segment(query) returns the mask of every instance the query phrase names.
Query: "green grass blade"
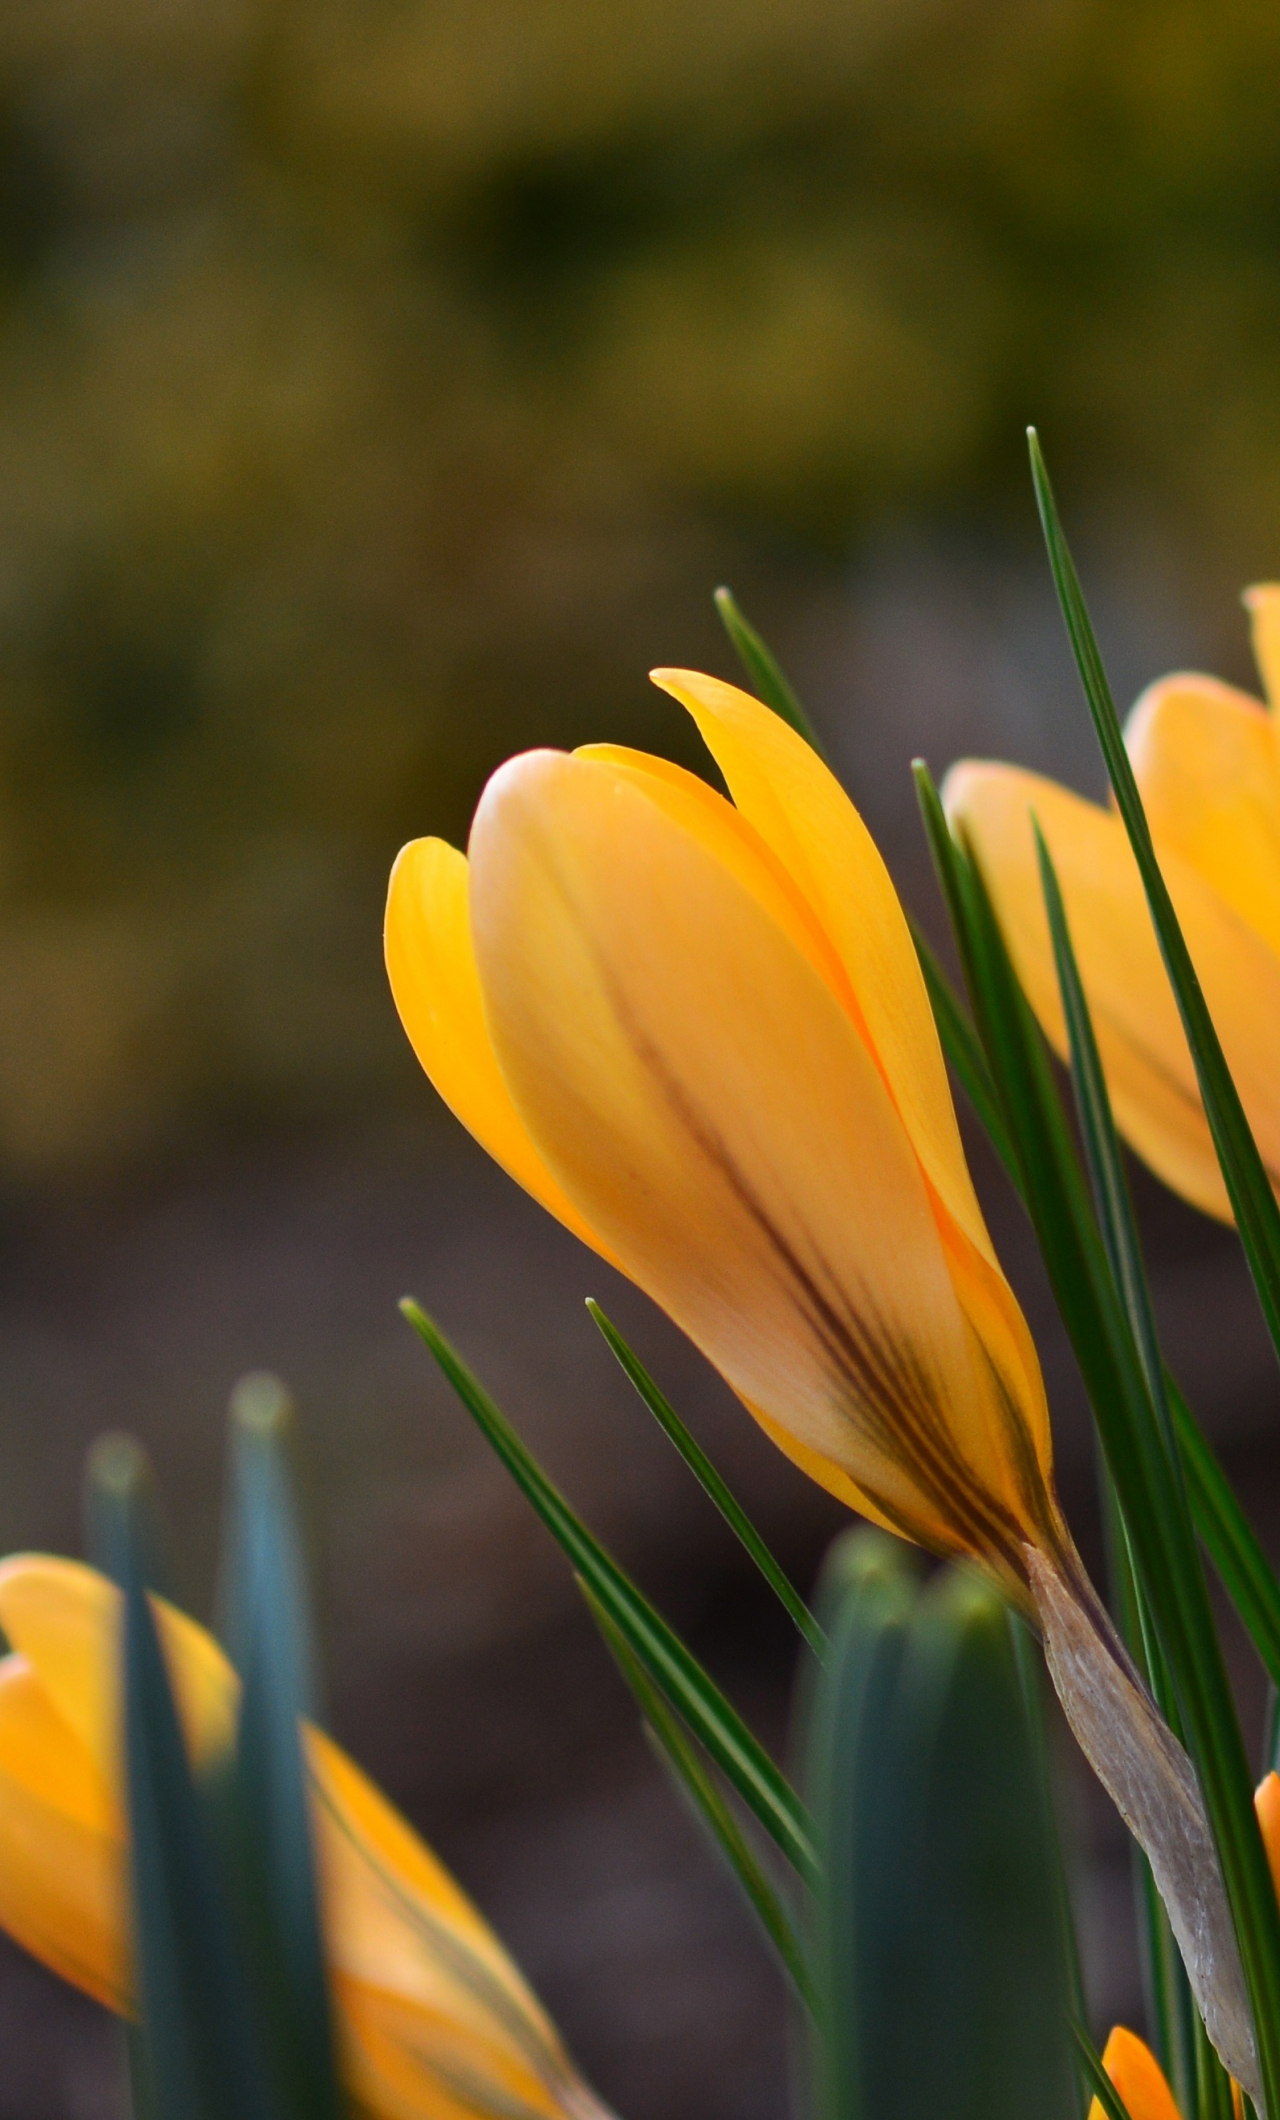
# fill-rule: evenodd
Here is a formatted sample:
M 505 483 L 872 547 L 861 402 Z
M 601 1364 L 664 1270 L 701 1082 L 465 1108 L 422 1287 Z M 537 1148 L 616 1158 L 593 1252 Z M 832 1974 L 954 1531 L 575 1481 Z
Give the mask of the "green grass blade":
M 1137 1225 L 1092 1022 L 1071 939 L 1063 900 L 1050 852 L 1036 823 L 1037 851 L 1068 1036 L 1079 1123 L 1104 1242 L 1185 1505 L 1187 1486 Z M 1180 1982 L 1155 1982 L 1161 2050 L 1188 2112 L 1194 2085 L 1194 2120 L 1232 2120 L 1230 2080 L 1199 2023 L 1192 2017 L 1194 2072 L 1193 2083 L 1183 2040 L 1185 2011 Z M 1151 1628 L 1140 1583 L 1132 1588 L 1147 1646 L 1146 1664 L 1157 1702 L 1178 1735 L 1182 1736 L 1169 1677 Z M 1155 1912 L 1155 1892 L 1145 1891 L 1141 1901 L 1153 1916 L 1154 1932 L 1147 1937 L 1148 1958 L 1153 1967 L 1166 1972 L 1169 1952 L 1168 1922 Z M 1193 1421 L 1194 1440 L 1215 1472 L 1217 1468 Z M 1280 1593 L 1263 1561 L 1263 1571 L 1279 1599 Z
M 1071 1074 L 1082 1141 L 1093 1191 L 1096 1212 L 1112 1276 L 1123 1303 L 1145 1379 L 1175 1475 L 1181 1481 L 1181 1466 L 1165 1386 L 1165 1374 L 1140 1238 L 1093 1026 L 1069 929 L 1058 877 L 1037 820 L 1033 818 L 1033 828 L 1060 992 L 1068 1033 Z
M 1133 1546 L 1138 1572 L 1171 1671 L 1191 1753 L 1205 1794 L 1252 1999 L 1262 2072 L 1271 2111 L 1280 2113 L 1280 1916 L 1254 1812 L 1249 1770 L 1185 1499 L 1095 1221 L 1038 1028 L 1018 983 L 979 869 L 952 841 L 931 781 L 918 775 L 924 814 L 958 932 L 976 1017 L 1022 1170 L 1026 1198 L 1054 1291 L 1081 1367 Z
M 281 2089 L 298 2120 L 337 2120 L 344 2106 L 338 2083 L 301 1720 L 315 1713 L 314 1660 L 305 1569 L 285 1456 L 290 1402 L 274 1376 L 247 1376 L 232 1395 L 230 1504 L 222 1568 L 222 1636 L 243 1684 L 230 1804 L 240 1852 L 246 1926 L 254 1938 L 259 2005 L 271 2029 Z
M 1131 2120 L 1130 2112 L 1107 2074 L 1096 2048 L 1083 2024 L 1077 2019 L 1072 2022 L 1071 2030 L 1080 2060 L 1081 2068 L 1090 2092 L 1101 2104 L 1108 2120 Z
M 716 608 L 726 631 L 759 698 L 801 735 L 826 763 L 826 753 L 806 711 L 765 641 L 745 617 L 728 587 L 722 586 L 713 593 Z
M 1209 1443 L 1176 1384 L 1168 1378 L 1169 1397 L 1196 1528 L 1234 1606 L 1272 1680 L 1280 1687 L 1280 1584 Z
M 1035 432 L 1029 431 L 1032 474 L 1051 568 L 1082 683 L 1116 799 L 1139 868 L 1156 932 L 1195 1064 L 1204 1106 L 1238 1229 L 1272 1339 L 1280 1353 L 1280 1207 L 1230 1073 L 1156 855 L 1110 689 Z
M 485 1436 L 638 1661 L 805 1881 L 814 1882 L 814 1855 L 811 1828 L 796 1792 L 690 1651 L 584 1525 L 534 1459 L 514 1429 L 427 1314 L 413 1301 L 405 1298 L 400 1307 Z
M 587 1309 L 625 1374 L 781 1602 L 809 1647 L 821 1657 L 826 1641 L 814 1617 L 737 1500 L 633 1350 L 593 1298 L 587 1298 Z
M 1172 1376 L 1166 1371 L 1163 1386 L 1176 1432 L 1186 1485 L 1196 1529 L 1242 1622 L 1272 1679 L 1280 1686 L 1280 1585 L 1210 1446 Z M 1002 1111 L 999 1092 L 979 1045 L 985 1077 L 985 1093 L 971 1101 L 1024 1204 L 1026 1200 L 1024 1179 Z M 939 809 L 927 822 L 938 865 L 951 865 L 954 848 Z M 947 1018 L 961 1017 L 965 1041 L 976 1036 L 958 998 L 952 995 Z M 944 1048 L 955 1065 L 955 1057 L 939 1015 Z M 993 1102 L 997 1121 L 993 1127 L 986 1107 Z M 964 918 L 961 906 L 953 905 L 953 918 Z M 955 892 L 947 890 L 949 905 Z
M 1000 1107 L 998 1094 L 973 1024 L 928 941 L 914 919 L 908 920 L 945 1056 L 1007 1172 L 1016 1179 L 1016 1157 Z
M 125 1604 L 123 1624 L 123 1699 L 133 1928 L 147 2055 L 156 2108 L 168 2120 L 275 2120 L 265 2057 L 252 2005 L 244 1957 L 219 1880 L 214 1844 L 189 1765 L 145 1578 L 146 1552 L 135 1523 L 135 1503 L 146 1477 L 142 1453 L 122 1439 L 95 1454 L 94 1471 L 100 1509 L 121 1568 Z
M 658 1757 L 700 1825 L 730 1869 L 797 1994 L 811 2014 L 815 2006 L 813 1985 L 800 1940 L 789 1914 L 679 1718 L 673 1712 L 590 1591 L 579 1579 L 584 1599 L 624 1679 L 635 1698 Z

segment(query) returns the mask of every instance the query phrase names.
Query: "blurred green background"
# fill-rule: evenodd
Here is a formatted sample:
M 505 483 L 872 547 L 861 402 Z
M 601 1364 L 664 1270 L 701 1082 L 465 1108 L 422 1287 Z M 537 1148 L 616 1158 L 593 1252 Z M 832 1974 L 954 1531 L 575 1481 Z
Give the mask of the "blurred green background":
M 610 1302 L 804 1582 L 839 1514 L 778 1459 L 675 1335 L 510 1188 L 438 1113 L 390 1009 L 378 944 L 385 875 L 402 839 L 436 829 L 460 840 L 485 773 L 521 745 L 607 737 L 697 755 L 646 666 L 687 661 L 734 674 L 709 595 L 726 578 L 782 652 L 913 901 L 936 929 L 906 763 L 984 749 L 1100 784 L 1037 543 L 1022 428 L 1040 424 L 1122 695 L 1186 659 L 1250 680 L 1239 587 L 1280 571 L 1280 10 L 1262 0 L 647 0 L 9 0 L 0 11 L 0 1544 L 76 1545 L 80 1454 L 105 1424 L 134 1427 L 155 1449 L 196 1599 L 209 1587 L 226 1391 L 241 1369 L 273 1364 L 297 1387 L 336 1726 L 478 1891 L 626 2120 L 777 2120 L 786 2100 L 781 1998 L 747 1925 L 658 1780 L 566 1575 L 394 1314 L 406 1286 L 435 1308 L 562 1478 L 768 1733 L 781 1742 L 793 1651 L 741 1560 L 620 1383 L 580 1309 L 585 1292 Z M 1280 1524 L 1273 1369 L 1232 1242 L 1140 1182 L 1173 1360 L 1272 1533 Z M 0 1950 L 0 2120 L 94 2120 L 120 2111 L 113 2049 L 97 2016 Z M 1099 2024 L 1141 2021 L 1122 1834 L 1082 1781 L 1083 1906 Z M 1095 1559 L 1080 1392 L 1020 1223 L 976 1151 L 997 1233 L 1044 1350 L 1070 1508 Z
M 417 829 L 462 830 L 482 774 L 511 747 L 587 734 L 672 737 L 641 679 L 645 661 L 716 648 L 702 602 L 724 573 L 786 632 L 797 600 L 900 527 L 1031 539 L 1021 428 L 1039 421 L 1074 512 L 1157 543 L 1211 612 L 1280 558 L 1280 15 L 1266 2 L 979 0 L 656 0 L 604 10 L 574 1 L 11 0 L 0 19 L 0 929 L 0 1165 L 21 1176 L 110 1165 L 220 1130 L 352 1111 L 404 1091 L 409 1077 L 382 995 L 371 930 L 390 853 Z

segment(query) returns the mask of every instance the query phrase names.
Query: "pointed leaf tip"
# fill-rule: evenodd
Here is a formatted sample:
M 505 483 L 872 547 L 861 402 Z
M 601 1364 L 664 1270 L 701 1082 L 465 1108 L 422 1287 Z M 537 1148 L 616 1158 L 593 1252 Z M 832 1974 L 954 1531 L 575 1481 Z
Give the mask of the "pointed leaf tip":
M 252 1433 L 265 1435 L 276 1433 L 287 1421 L 291 1411 L 291 1399 L 287 1388 L 279 1377 L 266 1370 L 247 1373 L 234 1387 L 230 1397 L 230 1411 L 233 1423 Z

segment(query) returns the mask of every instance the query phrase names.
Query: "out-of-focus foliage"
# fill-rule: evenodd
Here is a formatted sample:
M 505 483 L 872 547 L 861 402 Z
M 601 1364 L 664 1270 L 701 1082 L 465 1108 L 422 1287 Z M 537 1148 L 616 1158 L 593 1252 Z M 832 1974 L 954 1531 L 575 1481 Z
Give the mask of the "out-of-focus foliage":
M 646 1 L 432 0 L 12 0 L 0 25 L 0 1164 L 30 1172 L 147 1149 L 200 1124 L 329 1112 L 415 1081 L 381 990 L 373 923 L 389 853 L 411 830 L 460 829 L 481 772 L 522 740 L 639 735 L 647 709 L 630 663 L 673 650 L 652 619 L 708 589 L 730 548 L 842 554 L 889 515 L 1024 511 L 1021 424 L 1034 414 L 1079 483 L 1135 518 L 1156 508 L 1223 583 L 1266 572 L 1280 544 L 1280 15 L 1263 0 L 1125 5 L 1119 0 Z

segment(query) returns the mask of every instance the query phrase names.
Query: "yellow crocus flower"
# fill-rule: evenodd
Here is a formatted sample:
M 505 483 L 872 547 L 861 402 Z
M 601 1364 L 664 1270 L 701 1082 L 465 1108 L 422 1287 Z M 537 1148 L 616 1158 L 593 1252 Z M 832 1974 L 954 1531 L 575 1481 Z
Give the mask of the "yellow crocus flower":
M 1046 1396 L 1030 1334 L 992 1248 L 966 1165 L 930 1006 L 902 909 L 877 849 L 844 791 L 802 738 L 755 699 L 707 676 L 663 670 L 655 678 L 692 713 L 733 798 L 664 760 L 606 744 L 513 758 L 488 782 L 471 831 L 470 860 L 435 838 L 406 846 L 392 871 L 385 948 L 394 997 L 416 1053 L 446 1102 L 501 1164 L 562 1221 L 652 1295 L 712 1360 L 774 1440 L 811 1475 L 863 1514 L 940 1552 L 978 1557 L 1025 1603 L 1028 1543 L 1062 1560 L 1069 1548 L 1054 1498 Z
M 1105 2070 L 1126 2108 L 1130 2120 L 1182 2120 L 1162 2068 L 1143 2040 L 1122 2025 L 1112 2030 L 1102 2057 Z M 1106 2120 L 1105 2108 L 1096 2096 L 1090 2105 L 1089 2120 Z
M 430 1851 L 348 1756 L 316 1728 L 303 1733 L 310 1777 L 323 1924 L 332 1984 L 341 2074 L 355 2109 L 385 2120 L 609 2120 L 605 2110 L 579 2077 L 535 1996 L 478 1913 Z M 81 1563 L 23 1554 L 0 1563 L 0 1625 L 13 1648 L 0 1662 L 0 1925 L 44 1963 L 118 2013 L 133 2012 L 118 1690 L 120 1595 L 106 1578 Z M 233 1742 L 239 1682 L 212 1636 L 186 1616 L 157 1601 L 162 1639 L 193 1764 L 208 1767 Z
M 395 1001 L 418 1058 L 455 1115 L 533 1196 L 655 1299 L 701 1349 L 787 1456 L 855 1510 L 943 1555 L 970 1555 L 1038 1620 L 1054 1680 L 1082 1746 L 1149 1855 L 1216 2044 L 1247 2083 L 1256 2080 L 1252 2030 L 1229 1912 L 1194 1771 L 1135 1678 L 1087 1581 L 1056 1502 L 1045 1391 L 1032 1338 L 992 1246 L 967 1170 L 932 1012 L 905 917 L 884 864 L 851 801 L 805 740 L 755 698 L 703 674 L 663 669 L 653 675 L 692 715 L 732 798 L 666 761 L 612 745 L 527 753 L 501 766 L 482 793 L 465 856 L 435 838 L 412 842 L 397 858 L 388 893 L 385 952 Z
M 1050 1041 L 1065 1056 L 1067 1040 L 1031 831 L 1034 812 L 1054 859 L 1118 1124 L 1135 1150 L 1168 1185 L 1201 1209 L 1226 1221 L 1232 1217 L 1189 1051 L 1125 830 L 1116 811 L 1084 800 L 1048 779 L 1007 765 L 967 760 L 952 768 L 942 789 L 948 816 L 966 836 L 981 865 L 1023 984 Z M 1280 1080 L 1273 1059 L 1280 1018 L 1280 738 L 1272 709 L 1209 676 L 1175 675 L 1151 685 L 1135 705 L 1124 732 L 1157 853 L 1226 1057 L 1272 1181 L 1280 1187 Z M 1273 708 L 1280 699 L 1280 584 L 1248 591 L 1255 651 Z

